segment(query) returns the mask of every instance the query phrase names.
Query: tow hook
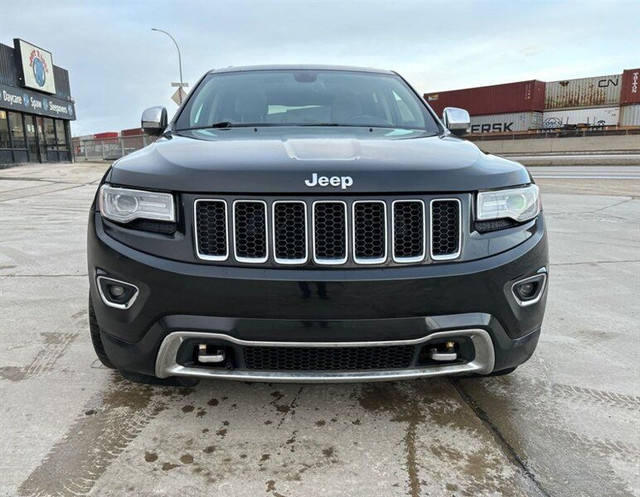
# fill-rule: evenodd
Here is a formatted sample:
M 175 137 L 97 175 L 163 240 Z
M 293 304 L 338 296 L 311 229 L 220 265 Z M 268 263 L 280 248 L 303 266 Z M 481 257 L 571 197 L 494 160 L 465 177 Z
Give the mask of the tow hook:
M 443 362 L 452 362 L 458 360 L 458 354 L 455 349 L 456 345 L 454 341 L 449 341 L 444 344 L 444 347 L 438 348 L 434 348 L 430 349 L 429 354 L 430 359 L 434 361 Z
M 214 353 L 208 354 L 207 344 L 199 344 L 198 349 L 198 362 L 202 363 L 211 364 L 217 364 L 221 363 L 225 361 L 226 357 L 225 351 L 221 349 L 217 349 L 212 352 Z

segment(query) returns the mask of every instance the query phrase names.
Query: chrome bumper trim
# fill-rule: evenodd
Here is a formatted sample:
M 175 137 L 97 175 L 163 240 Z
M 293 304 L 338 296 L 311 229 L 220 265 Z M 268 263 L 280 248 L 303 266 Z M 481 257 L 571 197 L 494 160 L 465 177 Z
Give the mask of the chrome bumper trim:
M 468 373 L 487 374 L 493 370 L 495 361 L 494 349 L 489 333 L 481 329 L 461 329 L 449 331 L 437 332 L 418 339 L 406 340 L 360 342 L 296 342 L 250 341 L 235 338 L 225 334 L 187 331 L 176 331 L 171 333 L 162 341 L 156 360 L 155 371 L 156 377 L 184 376 L 202 378 L 211 378 L 260 382 L 329 383 L 387 381 Z M 335 371 L 309 372 L 288 371 L 218 370 L 202 367 L 184 366 L 177 363 L 176 359 L 179 348 L 186 339 L 196 338 L 205 339 L 217 339 L 244 346 L 301 347 L 360 347 L 406 345 L 416 345 L 439 339 L 461 337 L 468 337 L 472 340 L 476 354 L 473 361 L 463 364 L 442 365 L 398 370 L 348 371 L 343 372 Z

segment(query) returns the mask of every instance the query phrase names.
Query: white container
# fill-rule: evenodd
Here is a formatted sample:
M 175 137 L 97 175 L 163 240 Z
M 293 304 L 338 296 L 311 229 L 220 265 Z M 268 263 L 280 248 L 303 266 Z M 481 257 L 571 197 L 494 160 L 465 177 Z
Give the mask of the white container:
M 622 84 L 622 74 L 549 82 L 546 84 L 545 95 L 545 110 L 602 106 L 616 106 L 620 104 L 620 99 Z
M 594 107 L 596 108 L 573 109 L 546 111 L 543 114 L 543 126 L 546 129 L 559 128 L 570 125 L 607 126 L 614 126 L 618 125 L 620 111 L 620 107 Z
M 620 108 L 620 126 L 630 127 L 631 126 L 640 127 L 640 104 L 636 104 L 632 105 L 627 105 Z
M 471 124 L 470 133 L 476 133 L 509 132 L 516 132 L 527 131 L 531 129 L 538 129 L 542 127 L 542 113 L 538 112 L 522 112 L 518 113 L 512 113 L 477 116 L 471 116 Z

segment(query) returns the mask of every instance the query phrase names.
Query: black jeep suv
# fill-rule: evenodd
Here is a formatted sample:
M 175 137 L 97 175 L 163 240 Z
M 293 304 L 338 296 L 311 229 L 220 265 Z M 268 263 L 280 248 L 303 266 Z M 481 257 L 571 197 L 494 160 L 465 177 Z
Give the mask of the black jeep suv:
M 388 380 L 458 374 L 506 374 L 528 359 L 536 348 L 545 309 L 548 263 L 547 241 L 538 188 L 523 165 L 481 152 L 475 145 L 458 137 L 469 125 L 469 115 L 462 109 L 446 108 L 442 122 L 402 77 L 391 71 L 323 66 L 261 66 L 210 71 L 201 79 L 169 124 L 165 108 L 146 109 L 141 123 L 146 132 L 161 136 L 154 144 L 116 161 L 102 179 L 90 216 L 88 234 L 91 335 L 100 360 L 132 380 L 172 384 L 193 382 L 198 378 L 307 382 Z

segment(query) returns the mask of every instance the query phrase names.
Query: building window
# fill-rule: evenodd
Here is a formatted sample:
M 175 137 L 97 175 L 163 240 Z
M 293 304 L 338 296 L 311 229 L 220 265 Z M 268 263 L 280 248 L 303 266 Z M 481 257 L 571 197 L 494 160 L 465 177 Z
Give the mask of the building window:
M 12 138 L 13 148 L 19 148 L 24 149 L 26 147 L 22 115 L 17 113 L 10 112 L 8 113 L 9 121 L 9 126 Z
M 0 148 L 10 148 L 9 128 L 8 124 L 7 113 L 8 112 L 0 110 Z
M 60 120 L 55 120 L 55 124 L 57 140 L 58 144 L 63 145 L 67 143 L 66 135 L 65 130 L 64 121 Z
M 31 161 L 37 160 L 38 156 L 38 145 L 36 137 L 36 133 L 35 122 L 34 116 L 28 115 L 24 116 L 27 141 L 27 147 L 29 151 Z
M 55 133 L 54 120 L 51 118 L 44 118 L 44 133 L 47 146 L 48 145 L 56 145 L 56 137 Z

